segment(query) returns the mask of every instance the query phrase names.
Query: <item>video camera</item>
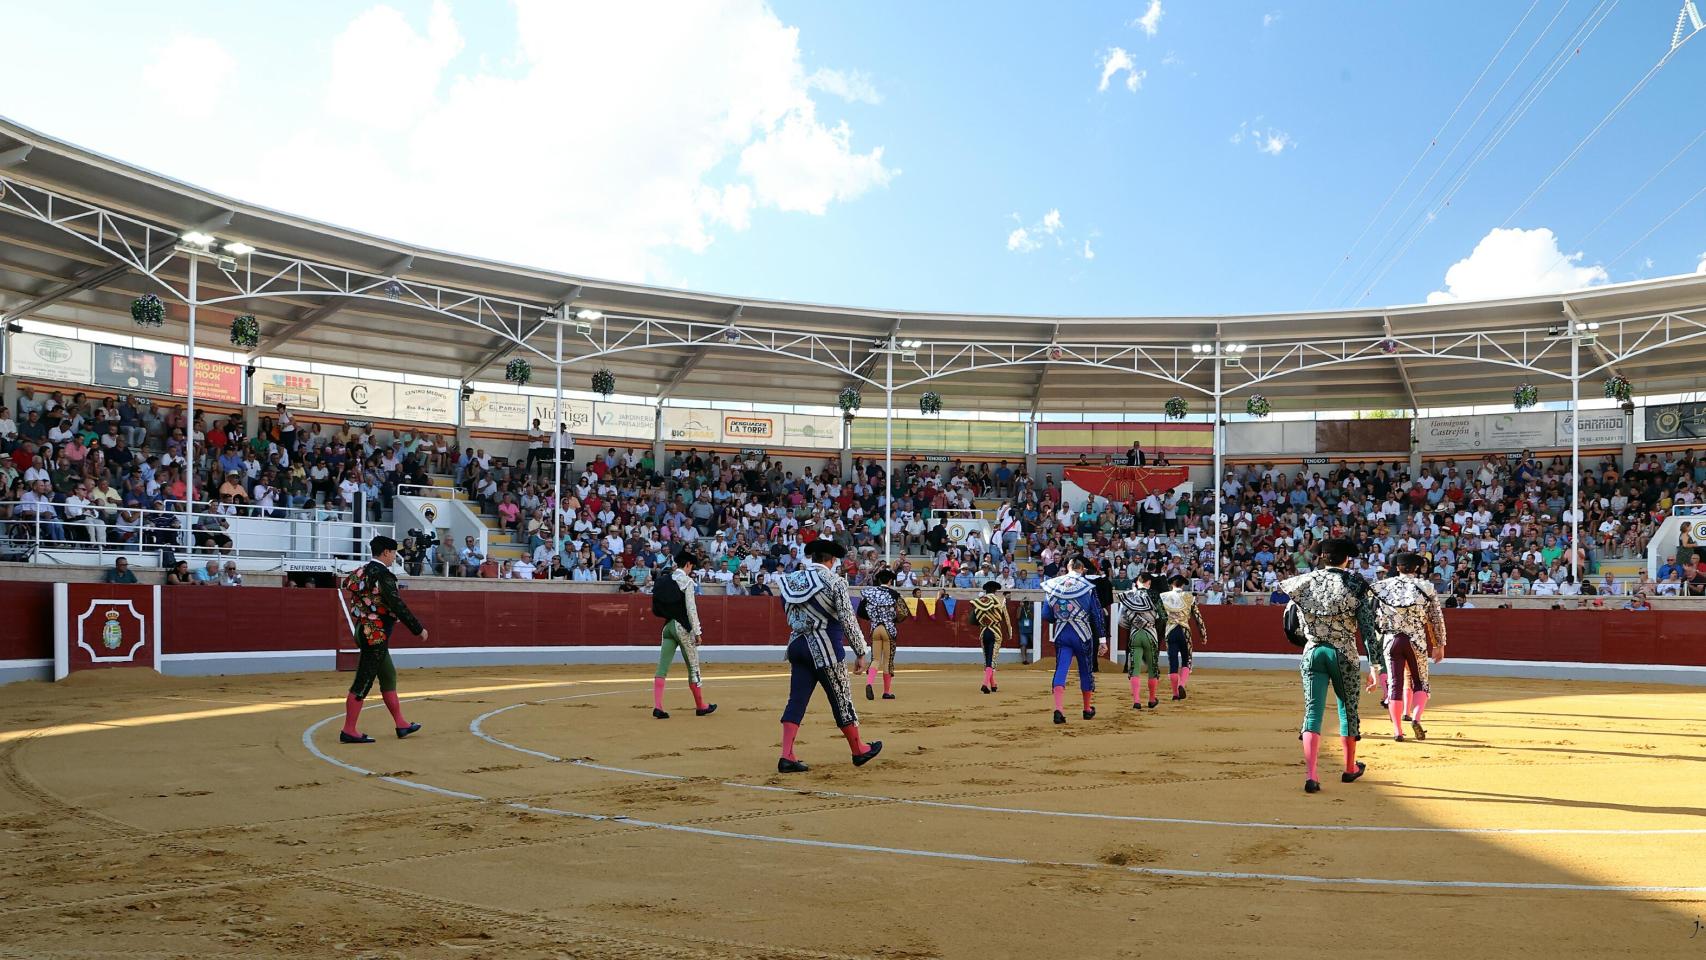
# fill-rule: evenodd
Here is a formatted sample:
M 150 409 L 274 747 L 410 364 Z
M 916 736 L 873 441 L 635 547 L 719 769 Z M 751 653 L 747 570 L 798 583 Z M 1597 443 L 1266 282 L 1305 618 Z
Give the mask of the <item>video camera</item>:
M 411 528 L 399 545 L 398 552 L 406 571 L 411 575 L 420 575 L 424 563 L 429 555 L 438 545 L 438 539 L 434 533 Z

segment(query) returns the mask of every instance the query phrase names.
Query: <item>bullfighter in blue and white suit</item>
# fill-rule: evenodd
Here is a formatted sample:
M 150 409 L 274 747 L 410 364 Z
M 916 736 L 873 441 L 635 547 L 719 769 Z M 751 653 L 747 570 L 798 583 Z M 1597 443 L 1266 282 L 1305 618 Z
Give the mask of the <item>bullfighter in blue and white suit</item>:
M 1054 723 L 1066 723 L 1063 707 L 1064 688 L 1070 663 L 1077 660 L 1083 703 L 1083 719 L 1094 718 L 1093 694 L 1095 685 L 1093 668 L 1104 626 L 1104 613 L 1097 599 L 1094 585 L 1084 575 L 1084 560 L 1075 557 L 1068 563 L 1068 573 L 1044 582 L 1043 620 L 1052 624 L 1057 663 L 1053 678 Z
M 781 591 L 791 633 L 786 656 L 791 672 L 789 701 L 782 715 L 782 754 L 778 762 L 778 773 L 803 772 L 809 768 L 794 755 L 794 742 L 815 688 L 821 686 L 829 700 L 835 721 L 850 745 L 855 765 L 861 766 L 878 755 L 883 743 L 874 740 L 868 747 L 861 739 L 849 681 L 843 664 L 844 640 L 855 651 L 855 670 L 862 673 L 866 669 L 868 649 L 848 596 L 848 586 L 833 567 L 845 554 L 845 548 L 824 537 L 805 546 L 809 562 L 782 578 Z

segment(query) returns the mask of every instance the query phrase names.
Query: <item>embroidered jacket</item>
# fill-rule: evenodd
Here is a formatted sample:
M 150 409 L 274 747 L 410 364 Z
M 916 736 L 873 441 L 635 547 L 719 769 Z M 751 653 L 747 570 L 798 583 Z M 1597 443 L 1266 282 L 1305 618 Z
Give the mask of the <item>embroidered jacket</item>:
M 702 630 L 697 611 L 695 585 L 692 576 L 677 566 L 670 575 L 682 593 L 684 606 L 687 616 L 686 625 L 694 637 L 702 636 Z
M 971 603 L 971 620 L 981 630 L 988 630 L 992 632 L 997 643 L 1002 643 L 1014 635 L 1014 629 L 1006 600 L 998 594 L 985 593 L 975 598 Z
M 840 667 L 833 633 L 842 632 L 857 657 L 868 656 L 868 647 L 849 600 L 845 581 L 819 564 L 809 563 L 786 575 L 781 581 L 781 593 L 791 632 L 791 639 L 806 640 L 816 666 L 827 669 Z
M 1188 639 L 1191 635 L 1191 627 L 1193 622 L 1205 643 L 1208 637 L 1207 629 L 1198 604 L 1193 594 L 1188 589 L 1175 589 L 1163 592 L 1160 598 L 1167 622 L 1170 626 L 1179 626 L 1184 629 Z
M 1042 585 L 1045 597 L 1043 607 L 1044 620 L 1055 624 L 1057 637 L 1068 630 L 1080 641 L 1088 642 L 1101 637 L 1104 623 L 1103 611 L 1097 599 L 1094 586 L 1089 580 L 1075 573 L 1068 573 L 1048 580 Z
M 1120 595 L 1119 600 L 1122 617 L 1129 625 L 1131 629 L 1145 631 L 1153 635 L 1156 631 L 1157 615 L 1151 592 L 1148 588 L 1136 585 Z
M 896 607 L 900 599 L 898 594 L 887 586 L 872 586 L 862 590 L 860 612 L 869 622 L 873 630 L 880 627 L 887 630 L 891 638 L 898 638 Z
M 346 595 L 357 641 L 365 645 L 374 645 L 385 642 L 393 625 L 400 619 L 415 635 L 421 633 L 422 627 L 400 596 L 395 575 L 389 568 L 375 560 L 370 560 L 345 578 L 342 587 Z
M 1433 586 L 1425 580 L 1403 574 L 1377 581 L 1372 588 L 1379 601 L 1375 612 L 1378 629 L 1383 635 L 1406 634 L 1419 647 L 1426 647 L 1428 637 L 1427 628 L 1431 623 L 1442 646 L 1445 642 L 1445 627 L 1443 614 Z
M 1348 667 L 1359 663 L 1359 642 L 1364 648 L 1373 649 L 1378 643 L 1373 611 L 1374 600 L 1368 582 L 1359 575 L 1343 569 L 1323 568 L 1287 579 L 1279 585 L 1298 610 L 1306 638 L 1305 656 L 1317 643 L 1334 646 Z

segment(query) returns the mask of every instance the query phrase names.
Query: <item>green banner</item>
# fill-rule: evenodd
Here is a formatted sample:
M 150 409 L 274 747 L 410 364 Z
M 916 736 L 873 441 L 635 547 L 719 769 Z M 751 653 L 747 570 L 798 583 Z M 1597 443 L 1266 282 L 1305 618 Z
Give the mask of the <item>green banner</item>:
M 893 443 L 896 451 L 957 454 L 991 454 L 1023 457 L 1025 449 L 1025 424 L 1016 422 L 932 419 L 894 419 L 893 424 Z M 852 422 L 851 447 L 857 451 L 879 451 L 885 448 L 885 420 L 877 417 L 859 417 Z

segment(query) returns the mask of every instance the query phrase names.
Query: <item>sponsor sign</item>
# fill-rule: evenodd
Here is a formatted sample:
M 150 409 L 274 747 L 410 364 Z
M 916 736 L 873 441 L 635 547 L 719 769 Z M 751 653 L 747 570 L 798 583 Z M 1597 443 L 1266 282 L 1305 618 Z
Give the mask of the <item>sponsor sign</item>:
M 94 352 L 93 382 L 99 385 L 158 394 L 171 393 L 172 364 L 168 355 L 151 351 L 102 345 L 96 345 Z
M 276 370 L 258 370 L 252 381 L 261 406 L 273 408 L 281 402 L 293 409 L 307 411 L 317 411 L 322 409 L 323 384 L 320 375 Z
M 840 418 L 829 416 L 787 414 L 782 417 L 782 445 L 789 447 L 819 449 L 839 449 L 842 445 L 842 422 Z
M 529 402 L 531 398 L 524 395 L 477 391 L 470 394 L 464 405 L 464 424 L 471 429 L 494 429 L 525 430 L 528 426 Z
M 657 412 L 652 406 L 607 402 L 594 403 L 593 427 L 590 432 L 601 437 L 614 437 L 650 440 L 654 439 L 657 427 Z
M 233 364 L 198 358 L 195 363 L 195 394 L 198 399 L 239 404 L 243 402 L 242 379 L 242 368 Z M 172 392 L 178 396 L 188 396 L 188 358 L 175 356 L 172 359 Z
M 389 419 L 395 416 L 394 385 L 389 382 L 329 375 L 324 378 L 323 409 L 327 412 Z
M 667 408 L 663 408 L 663 437 L 666 442 L 683 443 L 715 443 L 721 441 L 721 415 L 717 411 L 686 408 Z
M 18 333 L 11 336 L 8 358 L 11 374 L 74 383 L 90 383 L 92 375 L 92 345 L 81 341 L 26 333 Z
M 778 417 L 746 414 L 725 414 L 722 419 L 722 435 L 727 442 L 769 442 L 776 438 L 778 431 Z
M 1480 416 L 1460 416 L 1422 419 L 1417 421 L 1416 435 L 1419 442 L 1419 448 L 1424 452 L 1449 451 L 1474 451 L 1483 449 L 1485 445 L 1484 430 L 1484 418 Z
M 592 425 L 594 420 L 594 403 L 590 401 L 563 397 L 561 409 L 562 418 L 568 424 L 570 433 L 587 435 L 595 432 Z M 531 412 L 526 425 L 531 430 L 531 421 L 538 418 L 544 431 L 550 432 L 557 413 L 555 396 L 533 396 L 531 400 Z
M 1677 403 L 1646 407 L 1645 416 L 1645 440 L 1652 441 L 1691 439 L 1706 437 L 1706 402 Z
M 1484 418 L 1485 444 L 1488 449 L 1503 450 L 1551 446 L 1556 442 L 1557 430 L 1556 413 L 1513 413 L 1489 415 Z
M 451 426 L 455 423 L 456 391 L 452 389 L 410 384 L 395 384 L 393 388 L 395 415 L 398 419 Z
M 1566 412 L 1557 414 L 1556 444 L 1560 446 L 1569 446 L 1578 423 L 1580 428 L 1580 443 L 1584 445 L 1602 446 L 1621 445 L 1628 442 L 1630 418 L 1620 409 L 1580 411 L 1579 416 Z

